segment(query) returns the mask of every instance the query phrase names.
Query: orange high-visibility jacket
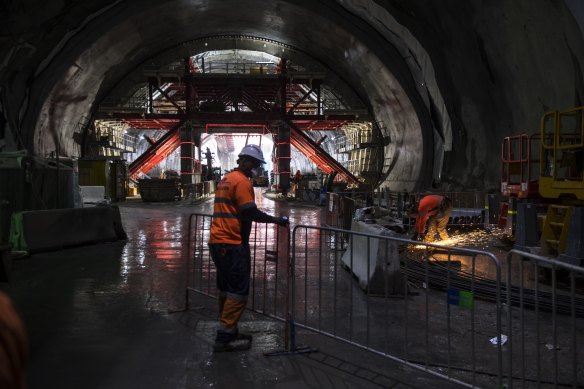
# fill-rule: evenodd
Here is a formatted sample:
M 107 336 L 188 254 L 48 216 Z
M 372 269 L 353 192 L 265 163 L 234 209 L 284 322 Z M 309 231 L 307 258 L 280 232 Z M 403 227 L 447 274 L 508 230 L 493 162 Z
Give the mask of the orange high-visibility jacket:
M 236 169 L 231 172 L 226 174 L 218 184 L 215 193 L 213 220 L 211 228 L 209 243 L 242 244 L 241 216 L 241 212 L 249 208 L 256 207 L 252 182 L 241 170 Z
M 25 377 L 25 367 L 28 355 L 28 341 L 25 329 L 21 319 L 14 307 L 10 298 L 2 292 L 0 292 L 0 387 L 5 388 L 18 389 L 25 388 L 24 375 Z
M 445 196 L 437 195 L 428 195 L 421 199 L 418 206 L 418 215 L 416 218 L 416 222 L 415 229 L 417 233 L 422 234 L 425 232 L 426 224 L 427 220 L 432 216 L 436 215 L 439 211 L 440 205 Z

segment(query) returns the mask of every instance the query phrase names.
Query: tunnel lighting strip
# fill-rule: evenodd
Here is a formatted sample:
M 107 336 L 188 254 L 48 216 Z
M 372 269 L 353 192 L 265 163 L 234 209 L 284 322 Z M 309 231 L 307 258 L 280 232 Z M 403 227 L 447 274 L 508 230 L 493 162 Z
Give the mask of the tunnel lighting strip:
M 213 40 L 232 40 L 234 39 L 247 40 L 268 43 L 277 46 L 293 51 L 299 51 L 293 47 L 293 46 L 274 40 L 266 38 L 248 35 L 216 35 L 192 40 L 183 43 L 183 46 L 188 46 L 193 44 L 202 43 Z

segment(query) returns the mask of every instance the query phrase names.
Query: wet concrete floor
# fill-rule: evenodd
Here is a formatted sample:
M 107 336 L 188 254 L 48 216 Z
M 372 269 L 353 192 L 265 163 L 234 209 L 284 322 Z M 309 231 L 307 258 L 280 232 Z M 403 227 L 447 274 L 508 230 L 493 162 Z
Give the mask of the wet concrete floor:
M 25 322 L 30 340 L 30 355 L 27 372 L 27 388 L 406 388 L 445 388 L 458 386 L 401 364 L 320 335 L 303 334 L 303 341 L 320 351 L 314 353 L 266 357 L 264 353 L 283 349 L 283 324 L 250 311 L 242 318 L 241 329 L 254 335 L 253 346 L 250 351 L 214 354 L 212 348 L 216 318 L 215 300 L 199 296 L 186 312 L 177 312 L 184 304 L 186 282 L 185 267 L 186 245 L 184 239 L 188 215 L 193 212 L 211 213 L 212 200 L 193 205 L 185 203 L 144 203 L 136 198 L 119 205 L 128 241 L 92 245 L 38 254 L 14 260 L 11 282 L 3 287 L 12 297 Z M 268 213 L 289 215 L 292 224 L 320 225 L 322 208 L 315 205 L 297 204 L 292 208 L 285 202 L 276 202 L 258 195 L 258 206 Z

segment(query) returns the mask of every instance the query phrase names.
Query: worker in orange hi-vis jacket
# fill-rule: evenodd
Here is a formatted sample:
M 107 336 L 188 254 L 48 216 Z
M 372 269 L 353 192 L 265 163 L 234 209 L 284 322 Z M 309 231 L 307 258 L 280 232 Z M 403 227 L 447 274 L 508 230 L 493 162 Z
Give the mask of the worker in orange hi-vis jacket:
M 250 348 L 252 339 L 251 335 L 240 333 L 238 329 L 238 323 L 245 309 L 249 292 L 251 259 L 249 243 L 252 221 L 263 223 L 273 223 L 283 226 L 288 226 L 288 217 L 273 217 L 259 210 L 256 206 L 253 185 L 251 179 L 257 173 L 257 169 L 265 162 L 260 146 L 250 144 L 244 147 L 238 156 L 238 167 L 224 176 L 218 184 L 215 193 L 214 209 L 209 242 L 211 256 L 217 270 L 217 287 L 219 291 L 219 320 L 214 347 L 214 352 L 245 350 Z
M 26 387 L 24 382 L 25 368 L 28 352 L 28 342 L 26 332 L 22 322 L 9 297 L 4 293 L 0 291 L 0 388 L 7 389 L 23 389 Z
M 424 197 L 420 200 L 419 204 L 410 210 L 409 217 L 416 217 L 415 228 L 415 232 L 412 240 L 422 240 L 426 242 L 434 242 L 436 233 L 440 236 L 441 240 L 445 240 L 449 238 L 448 232 L 446 230 L 446 226 L 449 220 L 452 210 L 452 201 L 447 196 L 435 195 L 429 195 Z M 429 229 L 425 235 L 426 223 Z
M 297 170 L 293 178 L 293 191 L 297 191 L 300 187 L 300 186 L 302 179 L 303 178 L 301 173 L 300 170 Z

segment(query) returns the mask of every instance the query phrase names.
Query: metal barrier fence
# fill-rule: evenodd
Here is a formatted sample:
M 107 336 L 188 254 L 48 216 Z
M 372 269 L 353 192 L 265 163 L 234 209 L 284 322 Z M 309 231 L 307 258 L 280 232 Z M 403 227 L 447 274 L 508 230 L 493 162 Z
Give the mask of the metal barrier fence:
M 287 297 L 289 249 L 289 229 L 270 224 L 262 224 L 254 223 L 250 237 L 251 263 L 251 280 L 247 308 L 275 319 L 285 320 L 288 301 Z M 217 298 L 218 294 L 216 286 L 216 270 L 211 258 L 208 244 L 212 220 L 212 216 L 204 214 L 191 214 L 189 218 L 188 233 L 188 243 L 189 251 L 187 269 L 187 285 L 185 299 L 185 310 L 189 308 L 190 292 L 197 292 L 204 295 Z
M 507 335 L 505 368 L 507 376 L 513 376 L 515 381 L 521 387 L 535 386 L 572 387 L 584 387 L 584 298 L 577 293 L 583 291 L 584 268 L 569 265 L 554 259 L 543 257 L 517 250 L 511 250 L 506 259 L 506 277 L 510 292 L 506 294 L 506 306 L 503 333 Z M 513 382 L 507 386 L 511 387 Z
M 521 251 L 511 250 L 502 268 L 494 254 L 483 251 L 412 242 L 391 231 L 374 231 L 371 224 L 358 231 L 302 225 L 295 226 L 290 237 L 289 229 L 265 224 L 254 224 L 250 242 L 252 254 L 252 276 L 248 309 L 285 322 L 284 343 L 288 353 L 312 348 L 296 345 L 307 334 L 299 329 L 322 334 L 456 383 L 470 387 L 583 387 L 584 383 L 584 299 L 578 295 L 583 291 L 584 269 Z M 191 214 L 189 220 L 189 252 L 185 309 L 189 309 L 189 296 L 192 291 L 217 298 L 215 271 L 207 245 L 212 219 L 211 215 Z
M 499 260 L 490 253 L 428 244 L 420 245 L 392 234 L 387 236 L 329 228 L 301 225 L 295 227 L 292 235 L 291 318 L 296 327 L 310 330 L 340 340 L 449 380 L 468 386 L 500 387 L 502 383 L 502 352 L 500 270 Z M 484 282 L 489 276 L 496 280 L 486 287 Z

